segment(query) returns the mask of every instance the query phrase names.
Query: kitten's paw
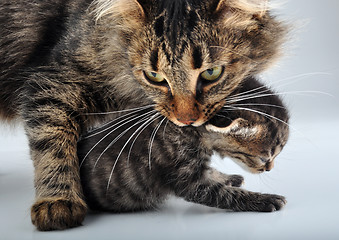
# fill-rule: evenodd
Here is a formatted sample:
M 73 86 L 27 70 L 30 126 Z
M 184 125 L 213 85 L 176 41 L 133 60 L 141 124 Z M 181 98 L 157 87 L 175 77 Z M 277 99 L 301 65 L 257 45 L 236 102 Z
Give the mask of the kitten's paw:
M 44 199 L 39 201 L 38 201 L 32 206 L 31 211 L 31 215 L 32 223 L 36 226 L 38 230 L 42 231 L 59 230 L 75 227 L 81 225 L 85 217 L 87 210 L 86 205 L 81 202 L 75 202 L 70 200 L 64 199 Z
M 267 194 L 259 194 L 259 196 L 257 200 L 256 201 L 256 205 L 255 207 L 256 211 L 265 212 L 271 212 L 280 210 L 287 202 L 285 198 L 285 197 L 279 195 Z
M 243 185 L 244 181 L 244 178 L 240 175 L 229 175 L 227 180 L 226 183 L 227 186 L 235 187 L 239 187 Z

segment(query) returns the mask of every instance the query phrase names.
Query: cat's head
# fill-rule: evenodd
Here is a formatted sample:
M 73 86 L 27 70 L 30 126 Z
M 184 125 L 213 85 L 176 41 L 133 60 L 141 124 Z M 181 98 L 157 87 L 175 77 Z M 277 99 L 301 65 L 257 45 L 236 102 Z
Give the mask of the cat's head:
M 208 121 L 225 104 L 225 100 L 246 76 L 257 74 L 267 68 L 279 54 L 280 47 L 284 37 L 285 29 L 283 25 L 272 17 L 266 7 L 266 0 L 121 0 L 117 1 L 97 0 L 98 4 L 97 11 L 98 18 L 114 16 L 114 22 L 126 47 L 129 60 L 134 76 L 144 88 L 147 95 L 156 105 L 156 109 L 174 123 L 180 126 L 192 125 L 199 126 Z
M 223 157 L 229 157 L 233 159 L 242 166 L 254 173 L 260 173 L 266 171 L 270 171 L 274 165 L 274 159 L 281 151 L 287 142 L 288 136 L 288 126 L 285 124 L 266 124 L 254 123 L 242 118 L 238 118 L 233 121 L 225 123 L 225 126 L 212 124 L 206 124 L 207 134 L 206 138 L 203 139 L 209 147 Z

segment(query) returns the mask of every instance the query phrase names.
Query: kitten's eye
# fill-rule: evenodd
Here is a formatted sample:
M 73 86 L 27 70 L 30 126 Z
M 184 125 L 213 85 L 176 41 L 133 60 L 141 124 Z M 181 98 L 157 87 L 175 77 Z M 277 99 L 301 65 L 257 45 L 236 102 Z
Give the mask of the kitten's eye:
M 150 81 L 153 82 L 157 83 L 161 83 L 165 81 L 165 78 L 160 74 L 153 72 L 149 72 L 145 71 L 144 73 L 146 78 Z
M 202 80 L 210 81 L 214 81 L 218 79 L 221 75 L 223 71 L 223 67 L 222 66 L 218 66 L 210 69 L 205 70 L 207 71 L 202 72 L 200 76 L 204 79 Z

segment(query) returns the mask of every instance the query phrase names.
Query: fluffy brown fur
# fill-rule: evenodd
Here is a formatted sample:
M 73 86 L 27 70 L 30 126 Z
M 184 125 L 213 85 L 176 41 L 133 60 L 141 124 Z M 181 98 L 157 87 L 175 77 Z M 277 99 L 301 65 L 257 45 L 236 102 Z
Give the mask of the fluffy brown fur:
M 77 141 L 82 134 L 95 125 L 114 116 L 95 114 L 153 104 L 156 110 L 178 126 L 201 126 L 225 105 L 225 99 L 248 77 L 259 73 L 269 66 L 278 54 L 285 30 L 284 26 L 264 9 L 255 7 L 257 1 L 245 1 L 157 0 L 101 0 L 93 3 L 89 0 L 55 1 L 29 0 L 2 0 L 0 4 L 0 116 L 6 120 L 18 118 L 23 120 L 28 138 L 35 169 L 36 203 L 32 206 L 32 222 L 41 230 L 63 229 L 80 225 L 87 211 L 80 182 L 77 152 Z M 211 72 L 216 66 L 223 71 L 215 81 L 206 81 L 201 74 L 207 71 Z M 164 77 L 162 82 L 157 83 L 145 77 L 147 73 L 158 74 Z

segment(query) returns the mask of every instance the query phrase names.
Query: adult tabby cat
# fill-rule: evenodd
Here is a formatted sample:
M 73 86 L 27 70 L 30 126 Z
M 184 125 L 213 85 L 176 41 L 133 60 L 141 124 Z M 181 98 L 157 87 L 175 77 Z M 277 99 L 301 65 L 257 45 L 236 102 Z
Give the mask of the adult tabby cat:
M 220 172 L 210 166 L 210 158 L 214 151 L 223 157 L 228 156 L 245 166 L 251 171 L 255 173 L 270 171 L 273 167 L 274 158 L 280 153 L 288 138 L 288 114 L 280 99 L 272 92 L 260 84 L 253 78 L 247 78 L 236 92 L 229 97 L 227 102 L 232 102 L 232 95 L 238 96 L 241 100 L 227 105 L 204 125 L 197 127 L 178 128 L 175 124 L 166 121 L 159 113 L 155 113 L 152 107 L 138 109 L 126 113 L 100 128 L 92 131 L 78 143 L 78 153 L 81 166 L 80 171 L 86 201 L 92 209 L 121 212 L 143 210 L 157 207 L 169 195 L 175 195 L 189 201 L 214 207 L 239 211 L 259 211 L 268 212 L 278 210 L 286 203 L 285 198 L 277 195 L 254 193 L 239 188 L 243 182 L 243 177 L 239 175 L 227 175 Z M 243 100 L 244 93 L 251 93 L 249 100 Z
M 22 119 L 29 141 L 35 172 L 36 201 L 31 210 L 32 223 L 40 230 L 63 229 L 80 225 L 86 213 L 87 206 L 84 200 L 80 178 L 77 145 L 80 136 L 98 122 L 106 121 L 113 116 L 96 114 L 154 104 L 157 111 L 177 126 L 184 127 L 179 131 L 189 131 L 194 127 L 199 127 L 214 116 L 225 104 L 225 100 L 247 77 L 256 75 L 268 67 L 278 55 L 285 31 L 284 26 L 265 9 L 266 1 L 232 0 L 95 0 L 56 0 L 52 1 L 34 0 L 1 0 L 0 6 L 0 115 L 5 120 Z

